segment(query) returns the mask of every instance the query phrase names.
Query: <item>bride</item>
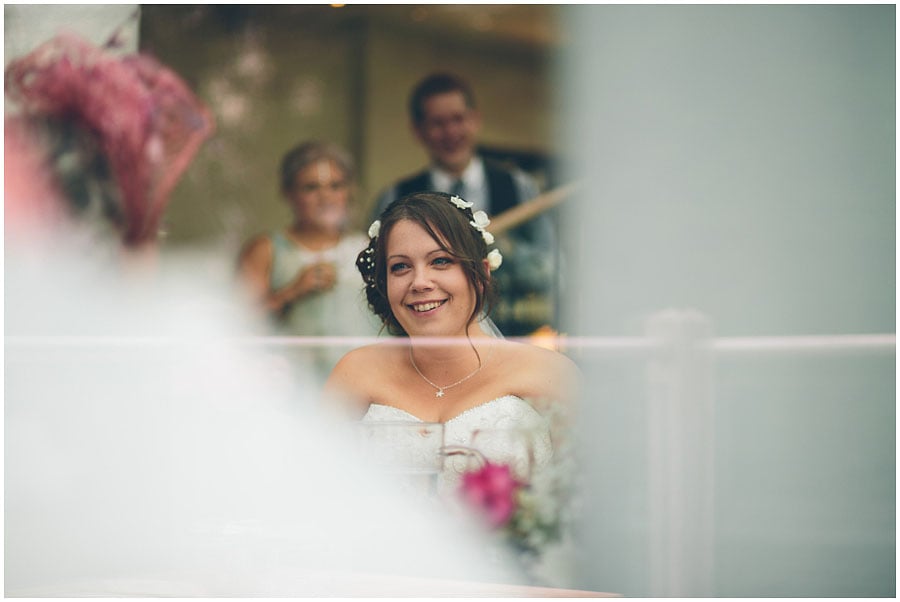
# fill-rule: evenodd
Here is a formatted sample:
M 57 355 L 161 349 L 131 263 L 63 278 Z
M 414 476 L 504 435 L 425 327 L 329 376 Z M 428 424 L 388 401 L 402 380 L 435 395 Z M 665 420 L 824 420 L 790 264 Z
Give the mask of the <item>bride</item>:
M 574 363 L 562 354 L 528 344 L 506 340 L 492 333 L 492 323 L 487 318 L 494 295 L 490 272 L 503 262 L 498 250 L 487 251 L 494 238 L 485 229 L 489 222 L 483 211 L 472 213 L 470 202 L 442 193 L 414 193 L 391 204 L 369 230 L 370 243 L 357 259 L 370 307 L 388 331 L 400 338 L 358 348 L 346 354 L 335 367 L 326 384 L 327 397 L 338 400 L 353 416 L 367 422 L 390 421 L 435 422 L 444 424 L 444 445 L 470 445 L 474 432 L 486 429 L 525 429 L 537 432 L 532 451 L 536 466 L 547 461 L 551 453 L 549 422 L 542 415 L 555 405 L 573 402 L 579 376 Z M 462 470 L 460 463 L 448 462 L 444 470 L 456 474 Z

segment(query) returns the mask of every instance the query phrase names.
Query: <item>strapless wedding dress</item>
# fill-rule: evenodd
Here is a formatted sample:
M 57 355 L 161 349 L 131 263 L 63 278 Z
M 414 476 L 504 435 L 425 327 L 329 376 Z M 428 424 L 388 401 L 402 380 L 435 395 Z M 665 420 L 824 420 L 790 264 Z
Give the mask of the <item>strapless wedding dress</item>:
M 527 433 L 530 444 L 527 448 L 506 437 L 489 438 L 481 443 L 479 433 L 474 444 L 490 461 L 504 463 L 517 467 L 530 463 L 532 477 L 537 476 L 542 469 L 550 469 L 545 474 L 552 474 L 551 463 L 560 460 L 553 458 L 553 448 L 550 435 L 550 419 L 540 414 L 529 404 L 518 396 L 506 395 L 468 409 L 443 423 L 443 440 L 445 446 L 471 446 L 475 431 L 488 430 L 493 434 L 513 430 Z M 573 545 L 566 530 L 561 541 L 546 546 L 540 558 L 532 561 L 526 570 L 535 583 L 558 587 L 570 587 L 572 580 L 569 569 L 574 563 Z M 445 498 L 458 490 L 462 473 L 472 467 L 465 457 L 451 456 L 445 458 L 442 471 L 437 480 L 437 491 Z M 363 423 L 424 423 L 420 418 L 401 409 L 384 404 L 371 404 L 363 418 Z M 431 448 L 422 450 L 422 438 L 408 432 L 397 432 L 392 434 L 390 443 L 403 454 L 423 457 L 431 453 Z
M 445 446 L 475 446 L 492 462 L 509 464 L 516 469 L 532 472 L 549 463 L 552 453 L 549 422 L 529 404 L 518 396 L 506 395 L 473 407 L 444 422 L 443 442 Z M 420 418 L 404 410 L 392 406 L 372 403 L 363 418 L 362 422 L 423 422 Z M 459 484 L 461 474 L 471 466 L 470 460 L 462 456 L 450 456 L 444 459 L 442 472 L 439 479 L 439 489 L 445 491 Z M 397 440 L 397 445 L 415 445 L 408 439 Z M 484 431 L 473 441 L 473 436 L 477 431 Z M 513 430 L 518 438 L 509 435 Z M 527 446 L 522 440 L 527 437 Z M 412 454 L 416 450 L 407 450 Z

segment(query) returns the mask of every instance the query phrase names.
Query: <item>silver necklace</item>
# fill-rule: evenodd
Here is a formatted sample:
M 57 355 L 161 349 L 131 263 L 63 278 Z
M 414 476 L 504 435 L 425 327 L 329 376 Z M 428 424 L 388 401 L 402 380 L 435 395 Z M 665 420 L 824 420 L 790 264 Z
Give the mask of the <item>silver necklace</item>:
M 423 374 L 415 363 L 412 351 L 412 347 L 410 344 L 409 351 L 409 355 L 410 361 L 414 369 L 423 380 L 436 389 L 435 397 L 440 398 L 444 396 L 444 391 L 460 384 L 466 381 L 480 372 L 486 362 L 482 362 L 479 355 L 479 365 L 475 370 L 456 382 L 442 387 L 434 383 Z

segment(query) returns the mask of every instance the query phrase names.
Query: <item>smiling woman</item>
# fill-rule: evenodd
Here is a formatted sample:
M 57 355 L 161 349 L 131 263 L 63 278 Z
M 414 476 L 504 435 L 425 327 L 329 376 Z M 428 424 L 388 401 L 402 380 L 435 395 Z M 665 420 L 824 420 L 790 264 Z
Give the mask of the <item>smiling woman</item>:
M 397 339 L 355 349 L 340 359 L 325 388 L 338 403 L 365 421 L 405 419 L 444 423 L 447 443 L 468 444 L 476 429 L 540 424 L 542 410 L 572 401 L 579 377 L 574 362 L 559 353 L 495 336 L 488 315 L 494 295 L 491 267 L 500 264 L 489 259 L 488 246 L 493 243 L 486 217 L 461 198 L 441 193 L 416 193 L 392 203 L 370 230 L 370 245 L 360 253 L 357 264 L 365 282 L 370 307 L 391 333 L 407 338 L 407 344 L 397 344 Z
M 403 220 L 396 224 L 388 246 L 387 269 L 388 300 L 393 314 L 405 332 L 409 333 L 459 336 L 468 333 L 471 318 L 476 312 L 476 296 L 457 258 L 437 243 L 425 229 L 413 221 Z
M 392 292 L 399 290 L 408 296 L 414 288 L 418 295 L 417 304 L 430 300 L 421 294 L 431 290 L 429 283 L 408 283 L 406 289 L 399 289 L 405 278 L 420 278 L 442 272 L 464 275 L 474 297 L 474 305 L 469 313 L 465 329 L 477 322 L 479 315 L 489 313 L 494 300 L 494 289 L 489 272 L 487 246 L 493 243 L 493 236 L 484 229 L 488 221 L 483 211 L 471 213 L 471 204 L 458 197 L 439 193 L 419 193 L 402 199 L 388 207 L 377 222 L 378 228 L 369 245 L 360 255 L 357 264 L 365 280 L 367 297 L 371 308 L 392 334 L 410 335 L 401 320 L 406 314 L 395 307 Z M 422 265 L 416 266 L 413 259 L 426 259 L 430 270 L 424 270 Z M 442 332 L 439 336 L 454 336 L 463 332 Z

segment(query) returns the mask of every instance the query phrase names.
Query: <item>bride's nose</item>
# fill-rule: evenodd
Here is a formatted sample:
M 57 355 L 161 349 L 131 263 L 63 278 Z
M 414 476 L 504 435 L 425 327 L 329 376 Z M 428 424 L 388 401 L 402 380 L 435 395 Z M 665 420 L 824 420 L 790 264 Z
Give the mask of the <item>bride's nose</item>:
M 412 289 L 417 292 L 430 290 L 435 287 L 431 278 L 429 270 L 422 268 L 415 268 L 413 274 Z

